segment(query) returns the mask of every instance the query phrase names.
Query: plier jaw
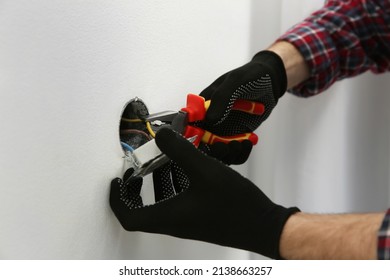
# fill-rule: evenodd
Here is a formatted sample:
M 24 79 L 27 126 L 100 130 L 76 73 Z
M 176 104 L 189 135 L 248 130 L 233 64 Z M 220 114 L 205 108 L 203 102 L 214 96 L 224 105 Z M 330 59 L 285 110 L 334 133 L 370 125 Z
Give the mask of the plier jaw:
M 187 117 L 187 113 L 182 111 L 176 112 L 178 111 L 166 111 L 158 113 L 151 115 L 150 115 L 146 118 L 145 119 L 146 122 L 150 122 L 154 128 L 154 131 L 158 131 L 161 127 L 168 127 L 183 135 L 185 131 L 185 129 L 188 123 Z
M 183 135 L 186 139 L 190 138 L 194 139 L 193 143 L 197 148 L 200 143 L 205 132 L 204 130 L 198 127 L 194 126 L 195 123 L 203 121 L 205 119 L 207 107 L 206 108 L 206 103 L 203 97 L 193 94 L 187 94 L 187 106 L 183 108 L 179 111 L 165 111 L 150 115 L 145 117 L 144 121 L 151 124 L 153 132 L 155 133 L 162 127 L 168 127 Z

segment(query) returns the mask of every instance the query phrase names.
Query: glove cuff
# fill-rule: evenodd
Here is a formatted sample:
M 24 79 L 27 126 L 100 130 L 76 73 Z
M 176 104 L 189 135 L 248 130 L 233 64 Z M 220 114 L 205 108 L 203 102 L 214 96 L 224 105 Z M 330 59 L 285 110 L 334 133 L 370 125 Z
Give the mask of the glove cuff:
M 287 89 L 287 76 L 285 68 L 283 61 L 279 55 L 272 51 L 266 50 L 261 51 L 254 56 L 251 61 L 255 63 L 261 64 L 268 68 L 272 79 L 272 83 L 275 90 L 274 93 L 276 101 L 282 96 L 283 96 Z
M 263 239 L 261 240 L 262 244 L 257 243 L 259 247 L 257 252 L 263 255 L 273 259 L 283 259 L 280 253 L 280 240 L 283 229 L 289 217 L 294 214 L 301 211 L 296 207 L 286 208 L 279 205 L 275 205 L 270 211 L 265 214 L 268 218 L 267 225 L 268 230 L 262 229 Z

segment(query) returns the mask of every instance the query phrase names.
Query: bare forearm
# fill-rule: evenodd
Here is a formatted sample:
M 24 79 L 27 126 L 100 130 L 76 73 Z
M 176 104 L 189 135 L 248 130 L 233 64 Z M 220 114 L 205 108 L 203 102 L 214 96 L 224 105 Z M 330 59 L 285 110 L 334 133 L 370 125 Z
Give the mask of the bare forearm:
M 315 214 L 297 213 L 289 218 L 283 230 L 280 242 L 280 252 L 282 257 L 286 259 L 377 259 L 377 245 L 378 231 L 382 222 L 384 217 L 384 213 L 360 214 L 343 214 L 327 215 Z
M 303 56 L 300 53 L 293 45 L 287 42 L 283 41 L 279 41 L 274 44 L 267 49 L 272 51 L 279 55 L 283 61 L 286 71 L 287 76 L 288 84 L 287 88 L 290 88 L 306 80 L 309 76 L 309 68 L 304 60 Z

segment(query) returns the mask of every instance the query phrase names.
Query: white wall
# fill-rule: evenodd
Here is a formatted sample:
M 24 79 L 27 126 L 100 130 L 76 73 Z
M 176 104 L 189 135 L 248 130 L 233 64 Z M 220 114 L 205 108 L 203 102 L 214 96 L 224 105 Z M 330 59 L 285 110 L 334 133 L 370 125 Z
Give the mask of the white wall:
M 0 2 L 0 219 L 0 259 L 54 259 L 181 258 L 248 258 L 247 252 L 155 235 L 125 232 L 114 217 L 108 205 L 109 184 L 112 178 L 122 174 L 123 156 L 119 143 L 118 128 L 122 108 L 129 99 L 138 96 L 147 103 L 151 112 L 183 107 L 187 92 L 197 93 L 224 72 L 239 66 L 250 58 L 251 1 L 186 0 L 124 1 L 102 1 L 17 0 Z

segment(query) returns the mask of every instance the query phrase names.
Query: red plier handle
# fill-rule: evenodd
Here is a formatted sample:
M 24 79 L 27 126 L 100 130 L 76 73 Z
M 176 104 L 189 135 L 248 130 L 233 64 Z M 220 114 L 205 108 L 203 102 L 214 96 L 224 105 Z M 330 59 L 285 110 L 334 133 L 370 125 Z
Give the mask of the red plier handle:
M 198 127 L 192 126 L 191 123 L 204 120 L 206 115 L 207 110 L 210 104 L 210 100 L 206 102 L 203 97 L 193 94 L 187 94 L 187 106 L 180 110 L 187 113 L 188 126 L 187 124 L 183 135 L 187 138 L 197 136 L 193 143 L 197 147 L 201 141 L 206 144 L 213 144 L 217 142 L 228 143 L 232 141 L 237 141 L 241 142 L 245 140 L 251 141 L 253 145 L 256 145 L 258 141 L 258 136 L 254 133 L 249 133 L 239 134 L 231 136 L 219 136 Z M 264 105 L 258 102 L 243 100 L 237 100 L 233 105 L 232 109 L 242 111 L 247 113 L 260 115 L 264 113 Z

